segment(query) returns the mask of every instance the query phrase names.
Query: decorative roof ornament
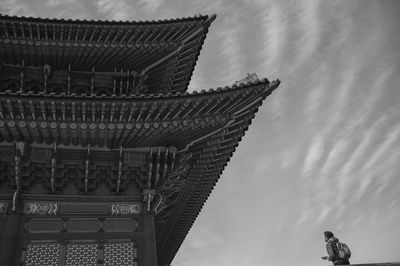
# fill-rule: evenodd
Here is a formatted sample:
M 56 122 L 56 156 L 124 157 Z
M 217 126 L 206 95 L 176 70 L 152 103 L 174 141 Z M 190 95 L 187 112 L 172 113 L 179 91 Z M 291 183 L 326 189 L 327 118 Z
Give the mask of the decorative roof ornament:
M 253 83 L 259 80 L 259 79 L 256 73 L 252 73 L 252 74 L 247 73 L 247 76 L 244 78 L 240 80 L 235 82 L 234 85 L 235 86 L 239 86 L 241 84 Z

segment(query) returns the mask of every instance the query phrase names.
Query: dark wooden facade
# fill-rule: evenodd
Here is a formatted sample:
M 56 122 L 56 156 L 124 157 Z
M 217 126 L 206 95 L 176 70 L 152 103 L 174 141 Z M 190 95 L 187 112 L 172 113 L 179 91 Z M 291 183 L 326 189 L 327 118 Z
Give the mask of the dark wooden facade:
M 78 21 L 0 16 L 0 24 L 0 211 L 0 261 L 8 265 L 137 265 L 169 265 L 262 102 L 279 85 L 279 81 L 257 80 L 215 90 L 187 93 L 187 87 L 209 26 L 216 16 L 202 16 L 173 20 L 134 22 Z

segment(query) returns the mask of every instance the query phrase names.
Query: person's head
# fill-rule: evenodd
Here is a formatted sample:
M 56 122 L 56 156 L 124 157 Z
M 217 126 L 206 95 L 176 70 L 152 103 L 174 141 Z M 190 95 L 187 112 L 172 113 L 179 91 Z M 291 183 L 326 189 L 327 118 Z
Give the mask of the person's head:
M 329 231 L 326 231 L 324 232 L 325 240 L 326 241 L 332 237 L 334 237 L 334 234 L 333 233 Z

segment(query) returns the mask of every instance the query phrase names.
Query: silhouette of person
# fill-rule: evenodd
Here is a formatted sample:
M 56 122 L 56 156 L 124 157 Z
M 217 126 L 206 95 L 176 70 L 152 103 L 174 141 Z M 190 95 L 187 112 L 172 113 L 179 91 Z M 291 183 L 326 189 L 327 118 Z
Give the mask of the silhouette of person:
M 337 243 L 339 243 L 339 239 L 335 237 L 333 233 L 329 231 L 325 231 L 324 233 L 326 245 L 326 249 L 328 254 L 328 256 L 320 257 L 324 260 L 328 260 L 333 262 L 333 265 L 350 265 L 350 263 L 348 259 L 344 259 L 339 257 L 339 253 Z

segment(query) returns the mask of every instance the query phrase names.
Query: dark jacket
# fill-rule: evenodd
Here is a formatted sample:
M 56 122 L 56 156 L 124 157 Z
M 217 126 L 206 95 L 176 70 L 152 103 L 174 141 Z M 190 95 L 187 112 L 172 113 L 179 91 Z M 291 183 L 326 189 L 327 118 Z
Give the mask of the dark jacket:
M 336 265 L 348 265 L 350 264 L 348 260 L 346 259 L 342 259 L 338 257 L 339 252 L 338 251 L 337 244 L 339 241 L 339 239 L 335 237 L 332 237 L 327 240 L 326 247 L 328 254 L 328 260 L 333 262 L 335 266 Z

